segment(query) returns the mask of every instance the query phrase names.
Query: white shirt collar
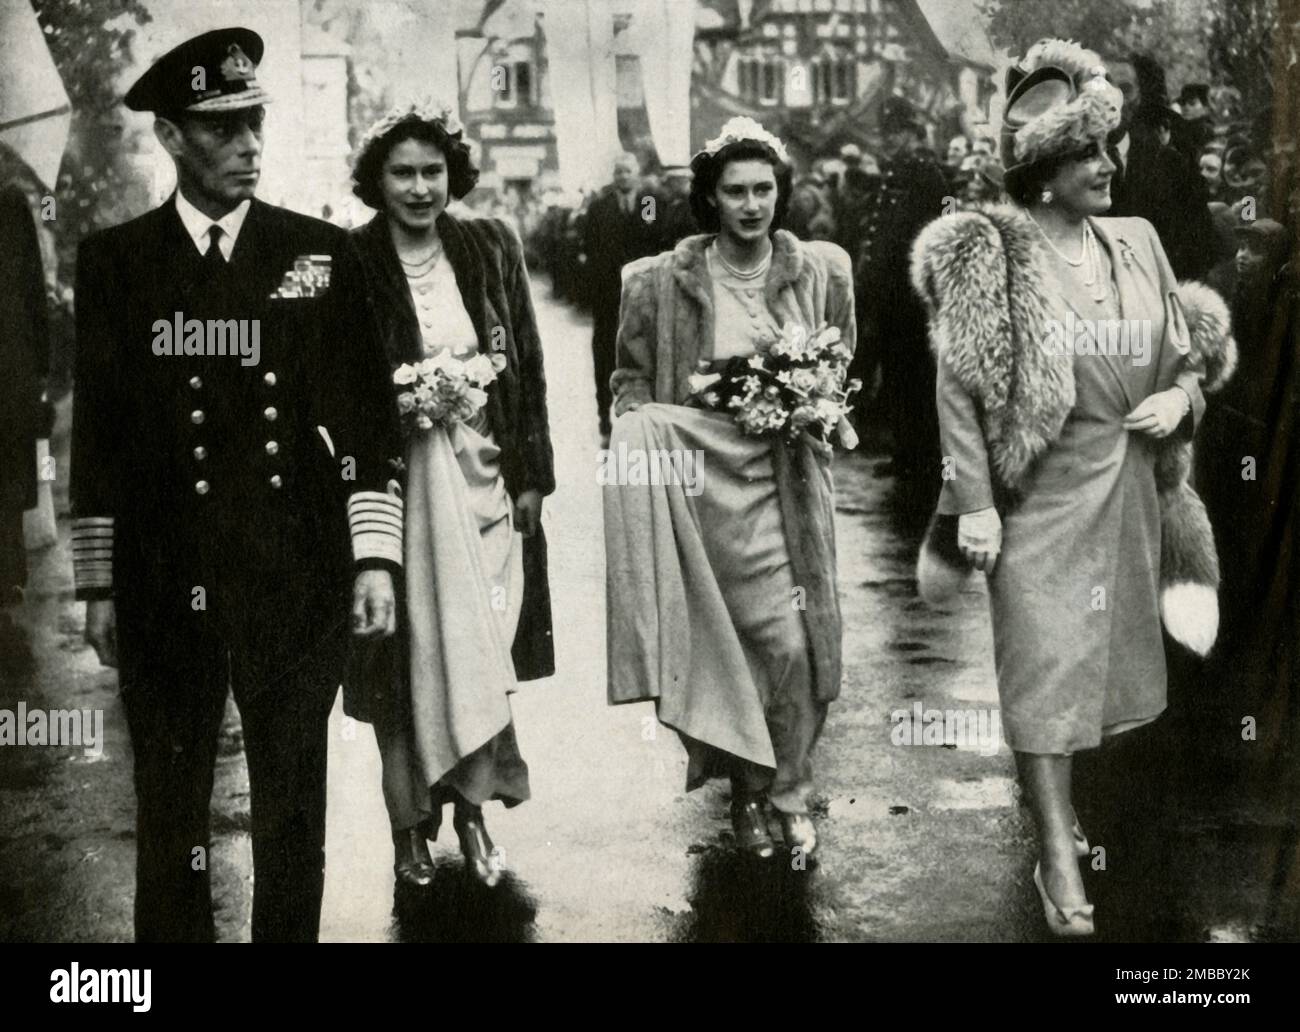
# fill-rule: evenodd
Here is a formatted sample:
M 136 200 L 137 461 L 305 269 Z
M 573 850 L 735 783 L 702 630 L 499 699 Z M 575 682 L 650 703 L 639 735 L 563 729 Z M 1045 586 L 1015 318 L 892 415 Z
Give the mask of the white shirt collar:
M 229 261 L 239 234 L 251 204 L 247 199 L 216 221 L 202 213 L 187 200 L 178 188 L 176 194 L 176 207 L 178 215 L 200 254 L 204 254 L 209 246 L 209 230 L 213 224 L 220 226 L 223 232 L 218 244 L 224 258 Z

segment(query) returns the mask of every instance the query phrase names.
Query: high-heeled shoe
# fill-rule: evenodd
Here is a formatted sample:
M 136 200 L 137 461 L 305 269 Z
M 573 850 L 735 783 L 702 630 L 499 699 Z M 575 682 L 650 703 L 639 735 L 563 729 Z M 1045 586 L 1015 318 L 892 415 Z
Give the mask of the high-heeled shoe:
M 395 854 L 394 873 L 399 885 L 414 888 L 426 888 L 433 883 L 434 867 L 423 832 L 420 827 L 392 831 Z
M 485 827 L 481 807 L 463 807 L 457 804 L 452 821 L 459 838 L 461 851 L 472 874 L 487 888 L 493 888 L 502 880 L 498 855 Z
M 816 826 L 808 814 L 780 812 L 780 819 L 786 846 L 792 850 L 798 849 L 804 857 L 809 857 L 815 852 L 818 842 Z
M 1043 905 L 1045 919 L 1049 929 L 1054 935 L 1064 937 L 1081 937 L 1095 934 L 1094 907 L 1091 903 L 1072 908 L 1067 912 L 1057 905 L 1048 894 L 1041 876 L 1041 862 L 1036 862 L 1033 874 L 1033 879 Z
M 763 859 L 772 857 L 775 852 L 775 846 L 769 834 L 761 801 L 753 795 L 738 795 L 733 798 L 731 805 L 731 819 L 737 846 L 741 850 Z

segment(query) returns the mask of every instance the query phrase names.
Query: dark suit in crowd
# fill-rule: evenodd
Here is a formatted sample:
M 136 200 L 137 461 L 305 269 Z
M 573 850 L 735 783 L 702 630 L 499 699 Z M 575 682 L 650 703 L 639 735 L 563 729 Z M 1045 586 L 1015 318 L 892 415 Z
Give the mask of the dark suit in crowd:
M 40 246 L 27 198 L 21 190 L 14 186 L 0 191 L 0 274 L 0 608 L 18 601 L 28 573 L 23 533 L 23 512 L 37 504 L 36 442 L 45 421 L 41 395 L 50 360 L 50 333 Z
M 602 434 L 609 431 L 611 394 L 609 380 L 615 368 L 615 343 L 618 330 L 622 267 L 635 259 L 656 254 L 663 250 L 663 231 L 659 217 L 665 201 L 639 188 L 624 196 L 611 186 L 602 191 L 589 205 L 584 224 L 584 248 L 593 319 L 592 345 L 598 409 Z M 656 217 L 647 220 L 644 216 L 646 198 L 654 198 Z
M 856 263 L 859 345 L 849 372 L 869 389 L 877 361 L 882 376 L 877 400 L 892 431 L 895 463 L 899 474 L 920 484 L 938 483 L 933 474 L 939 458 L 938 423 L 935 399 L 935 368 L 928 342 L 926 313 L 920 300 L 912 291 L 909 277 L 911 245 L 922 227 L 941 213 L 948 186 L 939 163 L 927 156 L 904 152 L 881 161 L 879 177 L 863 197 L 857 223 L 859 242 Z

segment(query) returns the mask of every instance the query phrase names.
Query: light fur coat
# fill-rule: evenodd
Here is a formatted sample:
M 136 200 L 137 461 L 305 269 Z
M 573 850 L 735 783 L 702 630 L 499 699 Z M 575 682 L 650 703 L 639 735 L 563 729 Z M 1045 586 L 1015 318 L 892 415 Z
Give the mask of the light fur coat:
M 912 252 L 912 284 L 929 309 L 932 348 L 978 404 L 999 508 L 1013 507 L 1036 460 L 1055 442 L 1075 402 L 1073 356 L 1044 349 L 1051 306 L 1041 234 L 1027 212 L 1007 204 L 937 218 L 919 235 Z M 1212 646 L 1217 626 L 1218 565 L 1212 533 L 1204 506 L 1189 483 L 1191 440 L 1174 434 L 1159 443 L 1155 470 L 1161 515 L 1161 613 L 1167 630 L 1177 640 L 1202 655 Z M 1177 286 L 1177 306 L 1186 325 L 1187 366 L 1203 369 L 1202 389 L 1213 392 L 1223 385 L 1235 370 L 1236 354 L 1227 308 L 1213 289 L 1190 281 Z M 929 539 L 917 566 L 922 594 L 936 601 L 952 591 L 958 582 Z M 1194 409 L 1200 408 L 1199 390 L 1192 385 Z

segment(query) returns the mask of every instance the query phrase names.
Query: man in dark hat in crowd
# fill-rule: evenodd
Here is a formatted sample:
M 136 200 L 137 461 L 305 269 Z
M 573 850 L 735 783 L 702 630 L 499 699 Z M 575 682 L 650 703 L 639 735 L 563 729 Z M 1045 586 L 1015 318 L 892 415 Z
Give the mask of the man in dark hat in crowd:
M 138 941 L 196 941 L 215 937 L 209 879 L 209 809 L 218 741 L 228 689 L 239 705 L 251 792 L 254 940 L 312 941 L 318 934 L 323 883 L 327 723 L 348 646 L 348 633 L 380 637 L 394 630 L 393 572 L 400 568 L 402 508 L 390 476 L 400 446 L 387 364 L 368 312 L 359 262 L 343 229 L 256 200 L 267 97 L 255 78 L 264 43 L 246 28 L 204 32 L 161 57 L 125 95 L 129 109 L 155 113 L 154 133 L 175 164 L 179 188 L 161 207 L 81 242 L 76 281 L 77 343 L 70 484 L 76 597 L 87 602 L 86 637 L 105 665 L 117 667 L 133 749 L 138 812 L 135 923 Z
M 660 219 L 661 229 L 660 250 L 672 250 L 681 239 L 700 232 L 690 208 L 689 198 L 693 174 L 688 165 L 671 165 L 664 168 L 661 177 L 664 194 L 665 210 Z
M 1181 279 L 1200 278 L 1213 266 L 1212 240 L 1213 224 L 1208 207 L 1209 198 L 1196 163 L 1200 153 L 1189 137 L 1182 117 L 1170 106 L 1164 70 L 1150 56 L 1138 54 L 1130 59 L 1135 72 L 1133 103 L 1125 102 L 1121 127 L 1115 135 L 1110 157 L 1118 165 L 1111 185 L 1112 205 L 1109 216 L 1135 216 L 1147 219 L 1154 226 L 1176 275 Z
M 1177 99 L 1189 145 L 1195 154 L 1199 155 L 1214 137 L 1213 113 L 1210 102 L 1208 83 L 1191 83 L 1184 86 Z
M 850 372 L 869 388 L 877 362 L 882 376 L 877 399 L 892 434 L 895 472 L 925 492 L 939 482 L 936 472 L 939 455 L 934 362 L 928 344 L 926 316 L 922 303 L 910 288 L 910 248 L 922 226 L 941 214 L 949 186 L 938 161 L 915 153 L 924 137 L 923 125 L 913 107 L 902 97 L 889 97 L 883 107 L 881 129 L 884 145 L 879 177 L 867 197 L 857 224 L 860 244 L 855 254 L 859 343 Z M 917 497 L 918 509 L 927 510 L 932 499 Z

